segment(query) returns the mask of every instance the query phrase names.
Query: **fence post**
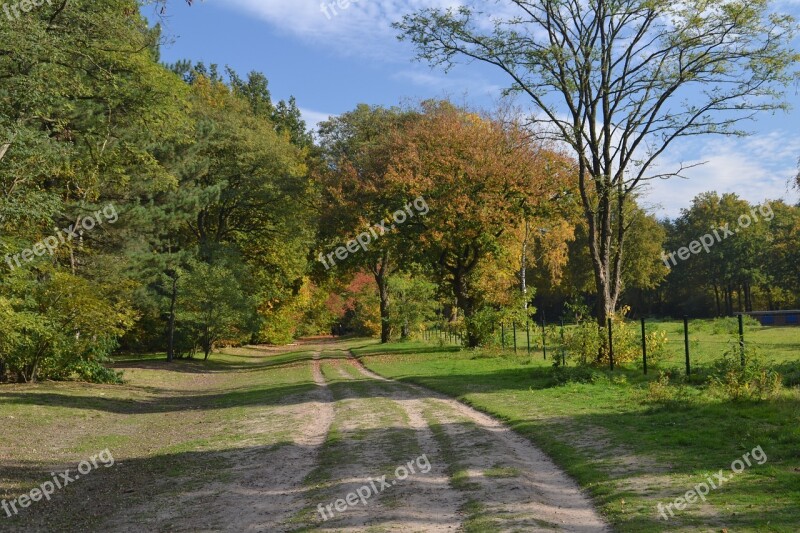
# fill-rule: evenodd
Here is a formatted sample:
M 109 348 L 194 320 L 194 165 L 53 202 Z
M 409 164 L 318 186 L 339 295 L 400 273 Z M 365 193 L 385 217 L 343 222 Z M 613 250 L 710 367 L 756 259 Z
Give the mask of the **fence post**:
M 647 353 L 646 338 L 645 319 L 643 316 L 641 319 L 642 350 L 643 356 L 643 369 L 644 375 L 647 375 Z
M 531 352 L 530 343 L 530 322 L 529 318 L 526 318 L 526 327 L 527 347 L 527 351 L 529 357 Z
M 514 342 L 514 350 L 515 356 L 517 353 L 517 347 L 516 328 L 516 322 L 512 321 L 513 334 Z
M 612 320 L 609 316 L 608 321 L 608 326 L 609 348 L 609 355 L 610 369 L 613 373 L 614 367 L 614 358 L 613 341 L 613 337 Z
M 746 363 L 745 358 L 745 346 L 744 337 L 743 314 L 739 313 L 738 317 L 739 339 L 740 348 L 741 366 L 744 367 Z
M 547 352 L 546 341 L 546 319 L 543 310 L 542 315 L 542 333 L 543 353 L 543 357 L 545 361 L 546 359 Z
M 688 320 L 688 316 L 684 315 L 684 329 L 685 351 L 685 357 L 686 371 L 686 375 L 689 376 L 691 371 L 690 366 L 690 347 L 689 343 Z

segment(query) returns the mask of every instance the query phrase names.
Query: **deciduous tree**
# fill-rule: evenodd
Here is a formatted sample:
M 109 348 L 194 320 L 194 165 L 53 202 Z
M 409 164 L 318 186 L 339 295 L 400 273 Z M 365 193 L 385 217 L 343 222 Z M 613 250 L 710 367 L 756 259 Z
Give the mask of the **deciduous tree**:
M 758 112 L 783 109 L 785 88 L 797 75 L 796 66 L 800 56 L 791 44 L 797 28 L 793 17 L 777 13 L 768 0 L 690 0 L 682 2 L 667 0 L 574 1 L 542 0 L 503 0 L 491 13 L 468 5 L 447 9 L 428 8 L 407 16 L 395 27 L 417 46 L 420 59 L 449 68 L 460 60 L 483 62 L 501 70 L 509 77 L 509 92 L 525 95 L 535 107 L 534 123 L 546 122 L 554 138 L 570 147 L 577 160 L 582 207 L 587 224 L 594 279 L 598 294 L 597 317 L 601 326 L 614 313 L 622 288 L 627 221 L 626 207 L 644 180 L 656 174 L 665 177 L 681 173 L 682 169 L 652 171 L 657 159 L 677 140 L 707 134 L 744 134 L 740 124 Z

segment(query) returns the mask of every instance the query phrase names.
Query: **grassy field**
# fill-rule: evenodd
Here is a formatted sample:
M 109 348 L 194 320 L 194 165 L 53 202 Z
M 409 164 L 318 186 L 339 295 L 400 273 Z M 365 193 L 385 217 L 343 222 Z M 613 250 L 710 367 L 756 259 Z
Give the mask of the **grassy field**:
M 314 389 L 309 363 L 313 353 L 302 350 L 274 355 L 268 359 L 244 348 L 227 354 L 214 354 L 211 361 L 183 361 L 170 365 L 160 355 L 119 357 L 114 367 L 124 371 L 125 385 L 97 385 L 73 382 L 3 385 L 0 390 L 0 500 L 12 500 L 51 478 L 50 472 L 75 471 L 77 463 L 107 448 L 113 453 L 114 468 L 103 467 L 55 493 L 51 501 L 38 503 L 10 518 L 0 510 L 0 531 L 79 531 L 104 530 L 113 509 L 149 508 L 136 518 L 150 530 L 168 530 L 182 517 L 165 517 L 165 512 L 179 499 L 188 508 L 202 509 L 204 503 L 191 501 L 184 496 L 187 490 L 223 480 L 235 461 L 232 452 L 266 452 L 289 442 L 293 427 L 314 413 L 290 412 L 279 407 L 293 398 L 302 397 Z M 254 426 L 254 420 L 271 429 L 267 433 Z
M 702 371 L 689 382 L 677 376 L 669 384 L 659 383 L 657 367 L 646 378 L 638 368 L 592 371 L 585 382 L 570 382 L 571 371 L 557 371 L 537 354 L 530 358 L 521 348 L 516 356 L 511 352 L 459 350 L 456 346 L 437 346 L 430 342 L 408 342 L 385 346 L 367 345 L 354 350 L 369 368 L 387 377 L 420 384 L 452 396 L 506 421 L 512 428 L 536 442 L 586 488 L 619 531 L 758 531 L 795 532 L 800 526 L 800 389 L 787 387 L 769 401 L 733 401 L 713 393 L 705 383 Z M 748 332 L 747 338 L 783 347 L 766 355 L 787 371 L 800 366 L 798 329 L 760 329 Z M 721 470 L 728 480 L 702 500 L 675 511 L 668 521 L 659 516 L 658 503 L 667 505 Z M 695 324 L 696 366 L 707 368 L 725 347 L 711 342 L 728 342 L 726 332 L 714 333 L 712 324 Z M 755 462 L 736 475 L 731 475 L 731 463 L 760 446 L 767 458 L 761 466 Z M 672 339 L 677 334 L 677 324 L 662 323 Z M 573 370 L 579 381 L 588 376 Z M 661 367 L 677 364 L 669 358 Z
M 689 320 L 690 359 L 692 366 L 702 367 L 707 366 L 720 356 L 724 350 L 738 346 L 738 324 L 735 318 Z M 755 349 L 768 361 L 778 364 L 800 360 L 800 327 L 762 327 L 753 321 L 745 323 L 745 345 Z M 685 368 L 685 356 L 684 327 L 682 321 L 647 320 L 645 329 L 648 334 L 659 331 L 665 332 L 667 340 L 665 351 L 658 360 L 661 368 Z M 531 357 L 543 359 L 541 326 L 531 324 L 529 333 L 523 325 L 518 325 L 516 332 L 517 355 L 527 355 L 529 341 Z M 560 325 L 548 325 L 547 342 L 547 358 L 552 359 L 561 356 Z M 514 353 L 514 337 L 512 328 L 505 327 L 505 352 Z M 627 322 L 627 328 L 631 330 L 631 336 L 638 340 L 641 336 L 640 322 Z M 443 345 L 452 346 L 458 345 L 458 340 L 434 333 L 433 342 L 441 338 Z M 495 340 L 498 348 L 502 345 L 498 331 Z M 565 325 L 565 331 L 569 332 L 575 326 Z M 655 363 L 652 353 L 649 362 Z

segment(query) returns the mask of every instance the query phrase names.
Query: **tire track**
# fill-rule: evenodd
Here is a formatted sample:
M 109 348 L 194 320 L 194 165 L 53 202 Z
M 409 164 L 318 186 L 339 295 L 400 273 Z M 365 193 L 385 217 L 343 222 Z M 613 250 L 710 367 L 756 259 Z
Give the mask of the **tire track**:
M 351 362 L 366 377 L 392 385 L 394 399 L 403 404 L 417 428 L 424 426 L 427 430 L 418 431 L 421 440 L 429 441 L 432 436 L 429 420 L 433 420 L 445 433 L 457 456 L 448 458 L 457 461 L 465 468 L 468 479 L 462 484 L 475 486 L 469 499 L 479 502 L 493 530 L 551 531 L 555 529 L 582 533 L 610 531 L 609 527 L 577 485 L 540 450 L 529 441 L 512 431 L 499 421 L 458 401 L 420 386 L 387 379 L 367 369 L 351 354 Z

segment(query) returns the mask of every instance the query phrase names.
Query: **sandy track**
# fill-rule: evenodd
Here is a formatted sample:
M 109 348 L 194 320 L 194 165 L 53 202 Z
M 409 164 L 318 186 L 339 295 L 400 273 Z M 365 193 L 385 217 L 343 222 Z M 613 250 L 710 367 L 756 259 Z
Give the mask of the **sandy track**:
M 292 426 L 291 441 L 272 447 L 247 447 L 226 452 L 223 456 L 231 467 L 224 474 L 224 480 L 180 492 L 178 498 L 167 505 L 158 505 L 152 501 L 131 509 L 118 511 L 110 523 L 104 526 L 104 531 L 181 531 L 192 532 L 219 531 L 242 532 L 285 532 L 295 529 L 295 525 L 287 525 L 292 516 L 305 505 L 304 480 L 313 470 L 334 417 L 332 396 L 320 371 L 319 352 L 314 352 L 312 364 L 312 375 L 317 388 L 301 398 L 290 398 L 284 404 L 269 408 L 269 423 L 257 418 L 249 425 L 261 424 L 269 427 L 252 428 L 256 433 L 272 430 L 275 419 Z M 191 479 L 183 481 L 191 486 Z
M 132 509 L 118 510 L 103 529 L 109 531 L 227 531 L 268 532 L 313 531 L 356 532 L 360 531 L 459 532 L 478 518 L 480 531 L 570 531 L 582 533 L 610 531 L 608 527 L 576 485 L 537 448 L 498 421 L 459 402 L 419 386 L 391 381 L 369 371 L 355 358 L 323 358 L 321 350 L 337 350 L 337 345 L 315 340 L 304 347 L 315 352 L 309 364 L 315 385 L 314 390 L 264 409 L 264 416 L 248 420 L 249 432 L 276 431 L 276 420 L 290 436 L 280 445 L 269 447 L 248 446 L 224 452 L 228 466 L 213 483 L 188 484 L 168 506 L 149 502 Z M 387 473 L 391 481 L 396 468 L 424 454 L 429 462 L 430 472 L 419 472 L 356 505 L 323 520 L 317 511 L 319 505 L 328 505 Z
M 448 435 L 459 461 L 469 474 L 469 483 L 478 486 L 469 491 L 469 497 L 486 508 L 496 530 L 552 531 L 597 532 L 611 530 L 576 484 L 543 453 L 529 441 L 518 435 L 493 418 L 457 401 L 419 386 L 390 381 L 368 370 L 353 357 L 351 361 L 363 376 L 391 385 L 389 397 L 403 405 L 424 441 L 429 440 L 430 428 L 422 413 L 427 413 Z M 484 476 L 484 471 L 500 468 L 503 475 L 498 477 Z

